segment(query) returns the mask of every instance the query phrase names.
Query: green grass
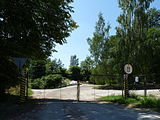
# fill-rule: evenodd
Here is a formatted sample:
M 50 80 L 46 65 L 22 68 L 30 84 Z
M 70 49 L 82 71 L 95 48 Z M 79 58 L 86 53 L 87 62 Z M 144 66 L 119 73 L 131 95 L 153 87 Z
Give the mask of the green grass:
M 153 110 L 160 112 L 160 99 L 158 99 L 152 96 L 152 97 L 150 96 L 146 97 L 135 95 L 134 94 L 129 97 L 125 99 L 125 98 L 119 95 L 120 96 L 115 96 L 115 95 L 103 97 L 98 100 L 103 101 L 107 101 L 115 103 L 129 105 L 129 104 L 133 106 L 133 107 L 144 108 L 145 108 Z
M 134 98 L 130 97 L 126 99 L 123 97 L 119 95 L 120 96 L 116 96 L 112 95 L 114 96 L 109 96 L 100 98 L 99 100 L 102 101 L 108 101 L 121 104 L 132 104 L 130 103 L 135 104 L 139 104 L 137 102 L 139 101 L 138 98 Z
M 94 89 L 106 89 L 106 86 L 105 85 L 101 85 L 99 86 L 95 86 Z
M 146 97 L 142 99 L 141 100 L 139 106 L 145 108 L 151 108 L 152 109 L 160 112 L 160 99 L 154 98 Z
M 33 92 L 30 87 L 28 90 L 28 96 L 32 96 Z

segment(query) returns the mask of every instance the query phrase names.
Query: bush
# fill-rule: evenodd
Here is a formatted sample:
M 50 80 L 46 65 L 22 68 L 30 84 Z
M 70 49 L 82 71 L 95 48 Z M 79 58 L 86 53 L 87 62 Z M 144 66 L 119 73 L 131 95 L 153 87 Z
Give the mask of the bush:
M 19 84 L 19 80 L 20 80 L 18 76 L 18 70 L 16 66 L 12 60 L 12 59 L 8 57 L 4 57 L 0 56 L 0 99 L 3 99 L 5 95 L 5 90 L 11 88 L 9 87 L 14 87 L 18 85 Z
M 151 108 L 157 108 L 155 107 L 160 108 L 160 99 L 155 98 L 145 97 L 145 98 L 141 100 L 141 105 L 142 107 Z
M 66 78 L 62 81 L 62 83 L 61 87 L 65 87 L 69 85 L 70 85 L 70 80 Z
M 46 75 L 48 76 L 43 76 L 43 77 L 32 80 L 32 85 L 31 83 L 32 87 L 32 88 L 39 89 L 45 89 L 43 88 L 47 89 L 50 89 L 63 87 L 68 85 L 68 80 L 65 79 L 67 78 L 65 78 L 60 75 Z
M 31 84 L 32 88 L 36 89 L 40 89 L 44 88 L 45 84 L 45 81 L 43 79 L 39 78 L 35 79 L 34 79 L 30 82 L 33 82 Z
M 54 89 L 52 88 L 57 88 L 61 87 L 62 83 L 62 81 L 64 78 L 60 75 L 49 75 L 41 78 L 44 79 L 45 83 L 46 81 L 45 88 Z

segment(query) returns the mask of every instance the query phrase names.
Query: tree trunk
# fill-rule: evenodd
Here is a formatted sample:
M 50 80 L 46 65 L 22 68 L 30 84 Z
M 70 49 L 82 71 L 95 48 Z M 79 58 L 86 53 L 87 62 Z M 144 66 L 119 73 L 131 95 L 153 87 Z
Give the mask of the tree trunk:
M 5 99 L 5 87 L 4 86 L 0 86 L 0 101 L 1 101 Z

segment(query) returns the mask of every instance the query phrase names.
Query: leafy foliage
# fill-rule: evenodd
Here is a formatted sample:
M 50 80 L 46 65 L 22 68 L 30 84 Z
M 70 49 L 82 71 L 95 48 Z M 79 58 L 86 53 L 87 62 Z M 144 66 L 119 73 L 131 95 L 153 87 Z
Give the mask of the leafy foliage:
M 71 66 L 69 69 L 69 70 L 71 73 L 71 79 L 74 80 L 81 80 L 82 78 L 81 74 L 81 70 L 80 67 L 76 66 Z
M 0 39 L 1 37 L 0 46 L 0 54 L 2 54 L 6 56 L 19 56 L 37 58 L 42 58 L 46 56 L 49 56 L 54 49 L 52 48 L 56 45 L 54 44 L 57 43 L 62 44 L 66 42 L 65 38 L 69 36 L 71 31 L 75 28 L 76 28 L 76 24 L 72 19 L 70 13 L 73 12 L 72 8 L 69 4 L 74 1 L 70 0 L 44 0 L 33 1 L 31 0 L 14 0 L 16 1 L 10 0 L 1 0 L 0 3 Z
M 0 59 L 0 69 L 1 67 L 0 72 L 0 94 L 1 92 L 0 96 L 1 95 L 5 92 L 6 87 L 8 90 L 10 87 L 14 87 L 15 86 L 19 83 L 18 72 L 18 71 L 15 65 L 10 58 L 2 57 Z
M 70 66 L 78 66 L 79 64 L 79 57 L 78 59 L 76 55 L 72 55 L 74 56 L 71 56 L 70 61 Z
M 12 85 L 10 83 L 17 84 L 18 81 L 16 68 L 12 64 L 11 57 L 22 57 L 34 59 L 41 59 L 46 58 L 51 55 L 51 52 L 54 52 L 56 44 L 62 44 L 66 43 L 66 39 L 70 34 L 77 26 L 74 20 L 72 19 L 71 14 L 73 11 L 73 7 L 69 5 L 74 1 L 72 0 L 0 0 L 0 57 L 1 55 L 0 69 L 3 71 L 0 71 L 0 85 L 1 93 L 5 91 L 5 89 Z M 32 65 L 40 68 L 36 68 L 32 71 L 36 76 L 32 75 L 33 78 L 38 78 L 45 74 L 44 72 L 45 68 L 43 63 L 40 62 L 41 66 L 36 63 Z M 42 71 L 36 71 L 40 69 Z
M 32 88 L 39 89 L 45 89 L 43 88 L 49 89 L 58 88 L 64 86 L 66 86 L 68 84 L 65 79 L 67 78 L 65 78 L 60 75 L 46 75 L 48 76 L 44 76 L 40 78 L 34 79 L 32 81 L 32 85 L 31 83 L 32 87 Z
M 46 62 L 46 74 L 55 73 L 57 73 L 61 72 L 61 71 L 63 67 L 62 61 L 59 59 L 60 60 L 55 59 L 51 60 L 52 59 L 47 59 Z
M 46 62 L 44 60 L 40 60 L 34 61 L 36 60 L 31 60 L 30 63 L 29 74 L 30 78 L 35 79 L 36 78 L 40 78 L 46 74 L 45 71 L 46 71 L 46 67 L 45 66 Z
M 121 8 L 122 12 L 117 19 L 119 26 L 116 27 L 116 35 L 109 36 L 109 30 L 110 26 L 108 25 L 105 29 L 105 22 L 102 14 L 99 15 L 99 19 L 96 24 L 95 31 L 93 34 L 93 38 L 89 38 L 87 39 L 90 49 L 91 56 L 94 62 L 94 65 L 92 69 L 92 74 L 103 74 L 107 75 L 109 74 L 116 75 L 121 76 L 119 75 L 125 74 L 123 68 L 125 64 L 130 63 L 133 67 L 133 74 L 139 75 L 142 74 L 159 74 L 160 68 L 158 61 L 160 60 L 159 48 L 160 44 L 159 41 L 160 35 L 159 31 L 160 27 L 159 25 L 160 21 L 159 17 L 160 11 L 154 8 L 149 9 L 151 4 L 154 0 L 119 0 L 119 7 Z M 95 82 L 98 84 L 111 84 L 114 82 L 119 83 L 120 79 L 115 80 L 107 78 L 99 77 L 92 77 L 90 81 Z M 154 82 L 159 83 L 159 77 L 149 80 Z
M 80 66 L 81 70 L 81 74 L 83 75 L 83 81 L 90 81 L 91 69 L 92 71 L 93 65 L 93 59 L 92 61 L 90 57 L 86 57 L 86 59 L 85 60 L 81 62 Z
M 102 13 L 99 13 L 98 18 L 99 18 L 97 24 L 96 22 L 95 32 L 93 34 L 93 38 L 88 38 L 87 41 L 90 47 L 89 50 L 91 54 L 91 56 L 95 62 L 95 66 L 96 65 L 102 61 L 102 55 L 106 46 L 108 39 L 110 26 L 108 23 L 106 27 L 105 25 L 105 21 L 102 15 Z

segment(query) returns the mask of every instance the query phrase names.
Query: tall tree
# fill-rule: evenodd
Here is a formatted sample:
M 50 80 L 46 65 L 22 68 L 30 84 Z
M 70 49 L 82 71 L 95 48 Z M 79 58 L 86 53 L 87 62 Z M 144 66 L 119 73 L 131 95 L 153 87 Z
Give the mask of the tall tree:
M 107 37 L 109 36 L 109 32 L 110 26 L 108 23 L 106 27 L 106 25 L 105 21 L 103 17 L 102 13 L 99 13 L 98 18 L 98 22 L 96 24 L 95 29 L 95 33 L 94 31 L 93 36 L 92 38 L 88 38 L 87 40 L 90 47 L 89 50 L 91 54 L 91 56 L 93 59 L 95 63 L 96 66 L 99 62 L 100 62 L 102 57 L 102 53 L 105 47 L 105 45 L 107 41 Z
M 89 81 L 90 79 L 91 71 L 93 68 L 93 60 L 91 60 L 91 59 L 88 55 L 85 60 L 81 62 L 80 66 L 81 70 L 81 74 L 83 75 L 83 80 L 85 81 Z
M 46 75 L 46 71 L 45 73 L 46 69 L 46 65 L 45 67 L 46 61 L 44 60 L 32 60 L 30 61 L 29 74 L 30 78 L 34 79 L 38 78 L 42 78 L 41 77 Z
M 88 55 L 85 60 L 81 62 L 80 67 L 82 68 L 80 69 L 84 69 L 91 70 L 93 67 L 93 60 L 91 60 L 91 59 Z
M 117 19 L 120 25 L 121 26 L 117 28 L 117 33 L 121 40 L 120 41 L 120 45 L 119 49 L 121 49 L 120 51 L 123 61 L 123 63 L 121 63 L 122 66 L 127 63 L 131 63 L 134 67 L 135 71 L 138 71 L 142 73 L 146 73 L 148 70 L 146 66 L 147 62 L 149 62 L 142 58 L 148 58 L 149 56 L 147 55 L 146 48 L 144 44 L 144 43 L 146 39 L 146 35 L 145 33 L 147 29 L 146 25 L 147 23 L 147 17 L 146 12 L 149 8 L 150 4 L 154 1 L 152 0 L 119 0 L 119 6 L 122 10 L 122 14 Z
M 63 68 L 63 65 L 61 60 L 59 59 L 60 60 L 55 59 L 51 60 L 52 59 L 47 59 L 46 64 L 46 73 L 48 74 L 52 73 L 56 73 L 60 72 L 61 68 Z
M 79 57 L 78 59 L 76 55 L 72 55 L 74 56 L 71 56 L 70 61 L 70 66 L 78 66 L 79 64 Z
M 160 27 L 160 10 L 157 10 L 156 8 L 152 8 L 148 10 L 147 13 L 148 19 L 146 27 L 147 26 L 149 27 L 147 28 Z
M 74 66 L 70 66 L 69 70 L 71 73 L 71 79 L 74 80 L 81 80 L 82 79 L 81 76 L 81 68 L 75 65 Z
M 55 42 L 56 43 L 62 44 L 66 42 L 65 38 L 69 36 L 71 31 L 76 27 L 76 23 L 73 21 L 70 13 L 73 12 L 72 8 L 69 4 L 74 1 L 72 0 L 34 0 L 36 1 L 30 0 L 1 0 L 0 3 L 0 55 L 7 56 L 17 56 L 33 58 L 41 58 L 50 55 L 52 51 L 54 51 Z
M 73 11 L 73 7 L 69 5 L 74 1 L 72 0 L 0 0 L 0 62 L 0 69 L 4 69 L 0 74 L 0 84 L 6 83 L 6 85 L 9 81 L 9 78 L 4 77 L 9 75 L 8 74 L 7 69 L 13 70 L 12 73 L 14 73 L 15 72 L 11 63 L 9 64 L 3 64 L 3 62 L 1 61 L 11 62 L 11 57 L 22 57 L 38 59 L 41 58 L 46 58 L 55 50 L 54 48 L 56 44 L 57 43 L 62 45 L 62 44 L 66 43 L 66 37 L 68 37 L 73 29 L 77 27 L 77 26 L 74 20 L 72 19 L 71 14 Z M 12 78 L 10 78 L 10 81 L 12 81 Z M 2 91 L 4 92 L 4 88 Z M 16 73 L 15 76 L 16 78 Z

